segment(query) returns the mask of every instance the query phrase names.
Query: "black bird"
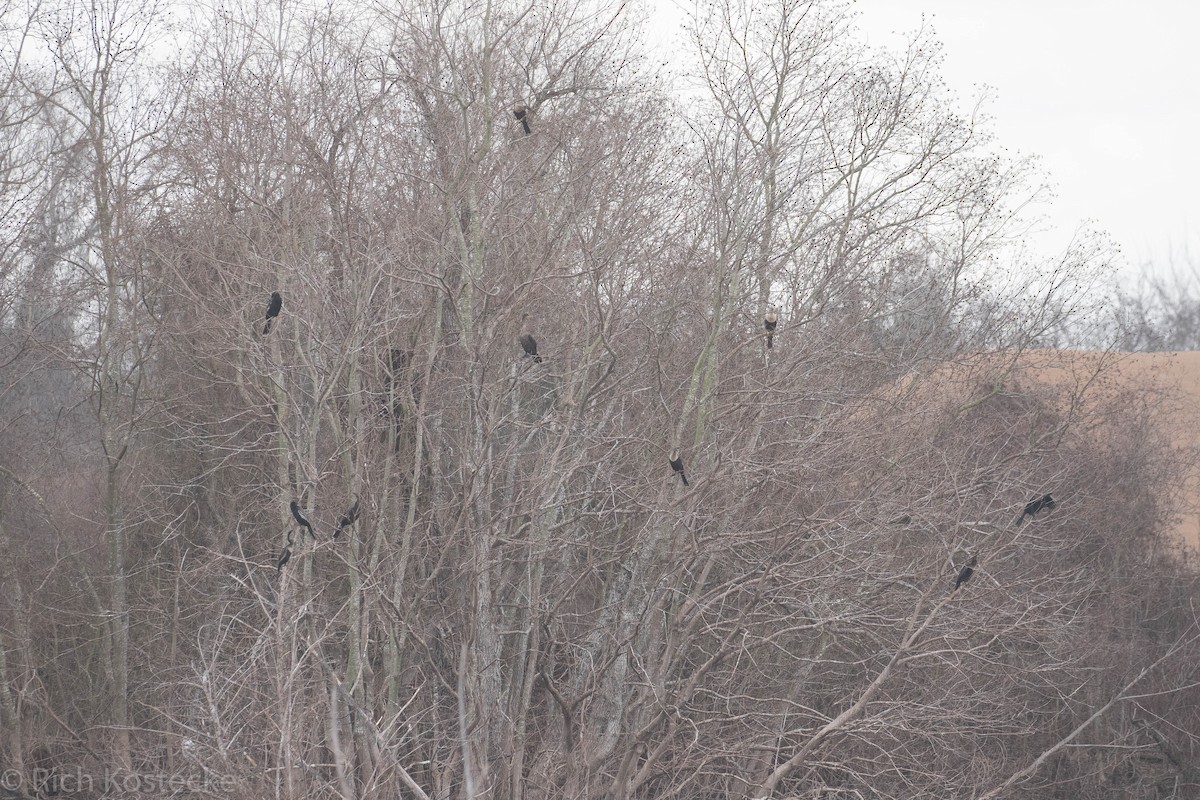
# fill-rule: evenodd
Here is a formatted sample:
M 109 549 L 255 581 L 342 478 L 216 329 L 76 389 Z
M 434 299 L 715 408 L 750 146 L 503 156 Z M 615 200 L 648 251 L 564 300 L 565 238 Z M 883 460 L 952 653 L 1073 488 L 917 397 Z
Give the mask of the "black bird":
M 973 555 L 969 561 L 962 568 L 958 574 L 954 588 L 952 592 L 957 590 L 960 586 L 968 581 L 974 573 L 974 567 L 977 563 L 977 556 Z
M 315 535 L 312 524 L 304 515 L 297 501 L 293 499 L 290 504 L 290 509 L 293 516 L 299 524 L 308 530 L 309 535 L 315 539 Z
M 1016 523 L 1017 526 L 1021 525 L 1027 516 L 1032 519 L 1043 510 L 1052 511 L 1057 505 L 1051 494 L 1046 494 L 1041 497 L 1033 500 L 1026 504 L 1022 513 Z
M 335 540 L 343 529 L 352 525 L 357 521 L 360 510 L 360 498 L 355 494 L 355 502 L 347 512 L 341 516 L 333 533 L 332 536 Z
M 528 112 L 527 105 L 520 103 L 514 107 L 513 112 L 514 117 L 520 122 L 526 135 L 532 134 L 527 118 Z
M 679 474 L 680 477 L 684 486 L 689 486 L 689 483 L 685 473 L 683 461 L 681 456 L 677 454 L 669 459 L 669 463 L 673 471 Z
M 535 363 L 540 363 L 544 360 L 538 354 L 536 341 L 531 333 L 524 333 L 519 337 L 519 341 L 524 351 L 525 355 L 532 356 Z
M 520 334 L 518 340 L 524 352 L 525 356 L 532 356 L 534 363 L 540 363 L 544 360 L 538 354 L 536 341 L 529 329 L 529 316 L 527 313 L 522 316 L 522 329 Z
M 271 295 L 266 313 L 266 321 L 263 330 L 263 335 L 267 335 L 271 327 L 272 319 L 276 317 L 280 314 L 282 307 L 282 297 L 280 292 L 274 291 Z
M 765 315 L 764 320 L 764 326 L 766 333 L 766 347 L 770 350 L 773 346 L 773 335 L 778 323 L 778 313 L 775 308 L 770 308 Z
M 277 574 L 281 573 L 284 566 L 289 562 L 292 553 L 291 548 L 293 544 L 293 531 L 289 529 L 287 533 L 287 543 L 278 558 L 277 563 Z

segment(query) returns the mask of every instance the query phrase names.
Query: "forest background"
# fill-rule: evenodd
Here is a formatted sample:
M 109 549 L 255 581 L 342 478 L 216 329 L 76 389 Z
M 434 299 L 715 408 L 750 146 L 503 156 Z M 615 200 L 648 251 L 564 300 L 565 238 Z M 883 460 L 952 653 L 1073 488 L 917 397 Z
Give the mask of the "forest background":
M 1171 393 L 1148 379 L 1122 380 L 1120 349 L 1187 349 L 1200 345 L 1200 301 L 1160 282 L 1139 293 L 1104 289 L 1113 245 L 1089 232 L 1049 259 L 1021 244 L 1043 176 L 990 138 L 985 106 L 963 115 L 938 76 L 939 45 L 923 30 L 900 52 L 863 48 L 848 5 L 820 0 L 700 3 L 674 75 L 652 56 L 636 9 L 603 2 L 238 3 L 182 9 L 146 0 L 10 2 L 0 8 L 0 536 L 0 792 L 68 792 L 67 775 L 124 775 L 91 795 L 152 796 L 153 775 L 216 779 L 192 794 L 236 798 L 1187 798 L 1200 794 L 1198 588 L 1190 549 L 1173 536 L 1194 454 L 1160 424 Z M 1030 520 L 1021 509 L 1048 491 L 1057 505 Z M 283 307 L 264 334 L 269 295 L 277 290 Z M 540 362 L 517 344 L 521 332 L 536 338 Z M 778 314 L 769 348 L 763 320 Z

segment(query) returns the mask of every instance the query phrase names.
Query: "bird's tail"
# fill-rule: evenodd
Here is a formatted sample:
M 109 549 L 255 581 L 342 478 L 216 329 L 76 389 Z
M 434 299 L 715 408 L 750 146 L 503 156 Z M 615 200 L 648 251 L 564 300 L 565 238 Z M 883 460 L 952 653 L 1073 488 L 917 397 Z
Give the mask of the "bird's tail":
M 768 332 L 766 339 L 766 346 L 769 350 L 773 348 L 773 334 Z
M 271 321 L 272 320 L 268 319 L 265 324 L 262 333 L 264 336 L 268 334 L 270 330 L 271 326 Z
M 532 132 L 529 124 L 526 118 L 522 118 L 521 123 L 525 134 L 528 135 Z
M 684 487 L 689 486 L 689 482 L 687 478 L 685 473 L 681 470 L 680 474 Z

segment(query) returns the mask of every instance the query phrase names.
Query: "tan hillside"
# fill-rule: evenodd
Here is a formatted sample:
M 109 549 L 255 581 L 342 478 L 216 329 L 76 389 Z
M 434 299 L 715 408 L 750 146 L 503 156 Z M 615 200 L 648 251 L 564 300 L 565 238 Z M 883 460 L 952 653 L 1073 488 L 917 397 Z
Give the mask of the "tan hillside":
M 949 407 L 964 411 L 1014 393 L 1031 392 L 1054 404 L 1071 425 L 1082 425 L 1095 437 L 1110 437 L 1119 432 L 1112 428 L 1145 414 L 1166 439 L 1176 459 L 1186 466 L 1182 480 L 1160 487 L 1158 497 L 1173 514 L 1170 534 L 1200 551 L 1200 441 L 1200 352 L 1164 353 L 1126 353 L 1067 350 L 1031 350 L 1020 353 L 1000 352 L 967 358 L 918 374 L 911 374 L 895 386 L 899 393 L 880 397 L 884 404 L 850 414 L 857 426 L 883 411 L 896 448 L 933 434 L 939 416 L 935 409 Z
M 1119 391 L 1124 398 L 1136 397 L 1136 402 L 1142 403 L 1170 439 L 1181 460 L 1190 464 L 1182 486 L 1164 488 L 1175 508 L 1174 536 L 1200 550 L 1200 461 L 1195 457 L 1200 451 L 1200 352 L 1154 353 L 1107 353 L 1080 351 L 1032 351 L 1021 355 L 1016 372 L 1018 380 L 1041 379 L 1081 397 L 1084 408 L 1109 399 Z

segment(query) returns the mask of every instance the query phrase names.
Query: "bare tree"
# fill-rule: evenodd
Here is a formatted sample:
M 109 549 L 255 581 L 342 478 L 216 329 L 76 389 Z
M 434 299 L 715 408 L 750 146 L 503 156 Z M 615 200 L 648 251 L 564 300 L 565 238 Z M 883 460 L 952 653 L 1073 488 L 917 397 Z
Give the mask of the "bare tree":
M 62 337 L 25 338 L 81 367 L 96 415 L 70 432 L 87 458 L 65 477 L 4 451 L 0 537 L 21 524 L 52 530 L 63 551 L 42 574 L 92 587 L 90 599 L 27 579 L 0 624 L 0 709 L 27 732 L 25 763 L 114 758 L 123 768 L 222 775 L 236 797 L 556 798 L 1065 796 L 1107 798 L 1154 784 L 1184 796 L 1194 783 L 1195 579 L 1160 538 L 1181 464 L 1154 426 L 1151 394 L 1111 382 L 1108 356 L 1028 352 L 1062 332 L 1105 250 L 1091 238 L 1052 261 L 1011 262 L 1018 209 L 1039 190 L 1028 164 L 996 158 L 983 113 L 957 115 L 936 77 L 937 51 L 925 30 L 899 55 L 862 50 L 843 5 L 792 1 L 766 11 L 730 1 L 697 7 L 691 27 L 693 94 L 677 98 L 640 50 L 636 23 L 621 4 L 431 3 L 373 9 L 244 3 L 200 13 L 177 65 L 146 84 L 151 34 L 132 5 L 67 12 L 46 24 L 60 83 L 23 79 L 40 142 L 54 142 L 17 270 L 44 282 L 42 319 L 61 314 Z M 35 542 L 0 557 L 6 583 L 40 555 Z M 104 508 L 104 558 L 89 550 L 88 504 Z M 1051 491 L 1057 507 L 1014 527 L 1028 500 Z M 44 403 L 56 388 L 22 378 L 13 385 Z M 68 499 L 63 483 L 98 473 L 85 497 Z M 53 620 L 54 641 L 31 636 L 37 619 Z M 778 309 L 768 350 L 766 309 Z M 95 729 L 119 732 L 98 748 Z

